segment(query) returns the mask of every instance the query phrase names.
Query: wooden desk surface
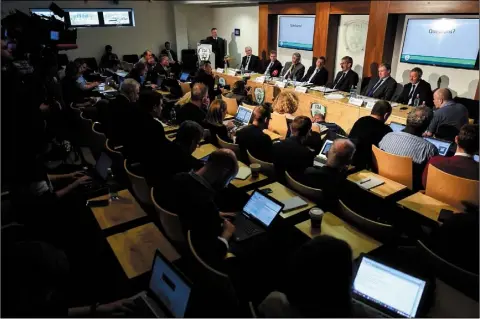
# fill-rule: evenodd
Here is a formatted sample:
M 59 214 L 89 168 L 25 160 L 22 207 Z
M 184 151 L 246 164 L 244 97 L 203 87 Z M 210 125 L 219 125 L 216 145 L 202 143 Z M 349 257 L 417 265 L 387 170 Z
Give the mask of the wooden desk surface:
M 283 136 L 282 136 L 271 131 L 267 129 L 264 129 L 263 132 L 264 133 L 269 136 L 272 140 L 273 141 L 283 139 Z
M 133 278 L 146 272 L 151 269 L 153 259 L 156 249 L 160 250 L 168 260 L 172 262 L 180 258 L 180 255 L 153 223 L 150 223 L 131 229 L 125 232 L 113 235 L 107 238 L 109 244 L 115 254 L 125 273 L 129 279 Z
M 206 156 L 207 156 L 216 150 L 217 150 L 217 147 L 212 144 L 203 144 L 195 150 L 191 155 L 197 159 L 200 159 Z
M 123 190 L 118 193 L 120 200 L 112 201 L 109 206 L 101 207 L 92 207 L 91 209 L 99 225 L 102 230 L 118 225 L 140 218 L 146 216 L 146 214 L 129 191 L 130 190 Z M 109 194 L 92 199 L 93 200 L 102 200 L 109 199 Z
M 362 170 L 362 171 L 352 174 L 347 177 L 348 180 L 354 183 L 362 179 L 369 177 L 374 177 L 383 180 L 385 183 L 369 190 L 368 191 L 382 198 L 385 198 L 401 191 L 407 188 L 406 186 L 398 183 L 387 178 L 374 173 L 367 170 Z
M 274 198 L 279 201 L 287 200 L 293 197 L 298 196 L 309 204 L 305 207 L 300 208 L 287 212 L 283 212 L 279 214 L 283 218 L 287 218 L 297 214 L 306 210 L 309 210 L 317 205 L 306 198 L 298 194 L 292 190 L 277 182 L 275 182 L 259 188 L 260 189 L 270 188 L 273 192 L 268 195 Z M 253 190 L 248 192 L 248 194 L 252 194 Z
M 164 130 L 166 134 L 171 133 L 169 132 L 173 132 L 177 130 L 178 130 L 179 126 L 180 125 L 169 125 L 165 127 L 164 126 Z
M 409 209 L 415 212 L 435 221 L 438 221 L 439 214 L 442 209 L 450 210 L 455 212 L 459 212 L 459 210 L 449 205 L 435 199 L 424 194 L 420 192 L 418 192 L 397 202 L 397 204 L 401 206 Z
M 381 246 L 383 244 L 364 234 L 355 228 L 329 212 L 326 212 L 323 218 L 320 231 L 311 228 L 311 223 L 310 219 L 296 225 L 295 227 L 297 228 L 310 238 L 312 238 L 321 234 L 327 235 L 346 241 L 350 246 L 352 250 L 354 259 L 358 257 L 362 253 L 367 253 Z

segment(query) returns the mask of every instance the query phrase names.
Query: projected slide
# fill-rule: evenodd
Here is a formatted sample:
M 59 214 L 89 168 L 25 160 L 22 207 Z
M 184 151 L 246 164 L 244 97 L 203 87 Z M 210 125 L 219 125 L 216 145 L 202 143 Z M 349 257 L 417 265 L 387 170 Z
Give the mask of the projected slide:
M 37 15 L 48 17 L 54 16 L 56 19 L 61 21 L 64 22 L 64 18 L 62 18 L 56 15 L 54 15 L 52 11 L 48 10 L 44 10 L 40 9 L 40 10 L 35 9 L 31 9 L 31 12 Z
M 80 12 L 74 11 L 76 12 L 69 12 L 70 20 L 72 26 L 93 25 L 99 25 L 98 11 L 92 11 Z
M 279 16 L 278 46 L 282 48 L 286 48 L 311 51 L 313 50 L 314 27 L 315 21 L 315 16 Z
M 408 22 L 400 61 L 409 63 L 433 65 L 451 67 L 473 69 L 475 66 L 479 50 L 479 19 L 410 19 Z
M 109 25 L 115 25 L 126 24 L 130 24 L 130 20 L 129 13 L 128 11 L 103 11 L 104 24 Z

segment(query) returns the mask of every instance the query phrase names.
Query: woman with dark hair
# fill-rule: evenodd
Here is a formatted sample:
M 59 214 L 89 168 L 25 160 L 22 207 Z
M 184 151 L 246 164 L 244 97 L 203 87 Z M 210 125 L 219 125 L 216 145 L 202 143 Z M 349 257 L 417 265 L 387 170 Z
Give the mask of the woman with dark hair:
M 346 242 L 326 235 L 322 235 L 315 238 L 303 245 L 293 257 L 284 293 L 276 291 L 269 294 L 259 307 L 260 312 L 267 317 L 353 317 L 351 297 L 351 289 L 353 272 L 352 257 L 352 250 Z
M 140 84 L 143 85 L 143 84 L 145 80 L 145 75 L 147 71 L 147 69 L 146 64 L 140 61 L 136 63 L 133 68 L 125 78 L 131 78 L 135 80 Z
M 229 135 L 229 129 L 223 123 L 226 115 L 227 109 L 226 102 L 222 100 L 216 99 L 211 104 L 208 110 L 207 114 L 203 123 L 203 127 L 209 130 L 210 136 L 206 139 L 207 143 L 210 143 L 218 147 L 218 141 L 216 137 L 217 135 L 223 140 L 231 143 L 232 141 Z M 229 128 L 232 128 L 233 123 L 229 122 Z
M 246 88 L 245 82 L 243 81 L 236 81 L 232 87 L 232 91 L 226 94 L 225 96 L 229 98 L 234 98 L 238 101 L 237 102 L 238 105 L 242 105 L 243 102 L 247 102 L 247 104 L 251 104 L 248 100 L 248 94 Z

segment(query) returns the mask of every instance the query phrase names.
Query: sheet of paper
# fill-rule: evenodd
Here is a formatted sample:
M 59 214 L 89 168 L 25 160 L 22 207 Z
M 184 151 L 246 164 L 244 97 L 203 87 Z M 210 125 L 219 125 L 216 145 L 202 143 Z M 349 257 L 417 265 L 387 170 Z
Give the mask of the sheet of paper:
M 248 167 L 240 167 L 238 172 L 236 176 L 234 177 L 237 179 L 244 180 L 248 178 L 251 174 L 251 169 Z
M 284 200 L 282 200 L 282 203 L 285 205 L 283 209 L 284 212 L 290 211 L 298 208 L 308 206 L 308 203 L 298 196 L 297 196 Z
M 341 94 L 337 93 L 331 93 L 333 94 L 325 95 L 326 100 L 327 99 L 332 100 L 339 100 L 344 98 L 345 97 Z
M 297 92 L 306 93 L 308 88 L 303 86 L 298 86 L 295 88 L 295 92 Z
M 351 104 L 358 106 L 362 106 L 363 102 L 363 99 L 359 98 L 356 98 L 350 97 L 348 103 Z
M 384 181 L 380 179 L 376 178 L 372 176 L 373 177 L 368 177 L 358 181 L 358 182 L 355 183 L 360 186 L 362 188 L 366 190 L 368 190 L 381 185 L 384 184 Z

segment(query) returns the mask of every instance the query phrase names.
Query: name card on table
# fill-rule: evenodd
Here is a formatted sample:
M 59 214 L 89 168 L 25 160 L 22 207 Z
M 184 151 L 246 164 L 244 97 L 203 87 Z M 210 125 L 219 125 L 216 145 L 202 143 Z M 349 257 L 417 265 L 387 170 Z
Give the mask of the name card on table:
M 255 82 L 260 83 L 264 83 L 265 81 L 265 76 L 260 76 L 256 78 L 255 81 Z
M 236 71 L 234 70 L 228 70 L 227 73 L 227 75 L 234 76 L 236 75 Z
M 371 109 L 372 109 L 374 105 L 376 102 L 377 101 L 368 101 L 366 105 L 366 108 Z
M 358 106 L 362 106 L 363 102 L 363 99 L 359 98 L 350 97 L 348 103 L 351 104 Z
M 295 89 L 295 93 L 296 92 L 306 93 L 308 88 L 306 87 L 301 86 L 297 86 Z
M 221 68 L 217 68 L 216 71 L 218 73 L 223 73 L 224 71 L 225 70 Z
M 281 81 L 277 81 L 276 80 L 275 85 L 280 88 L 285 88 L 286 83 Z

